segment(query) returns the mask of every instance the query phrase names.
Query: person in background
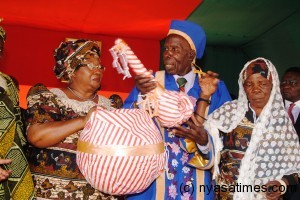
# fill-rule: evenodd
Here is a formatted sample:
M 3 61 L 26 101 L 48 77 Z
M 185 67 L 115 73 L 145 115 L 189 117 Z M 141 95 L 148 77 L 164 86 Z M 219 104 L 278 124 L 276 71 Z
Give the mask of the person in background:
M 209 143 L 213 143 L 210 147 L 215 147 L 209 150 L 214 152 L 214 171 L 213 178 L 216 178 L 216 185 L 224 189 L 218 190 L 216 195 L 217 199 L 277 199 L 286 192 L 288 185 L 297 184 L 298 174 L 300 171 L 300 151 L 298 138 L 292 123 L 285 111 L 279 85 L 280 85 L 278 75 L 276 70 L 272 63 L 268 60 L 263 58 L 258 58 L 246 63 L 239 76 L 239 95 L 238 99 L 225 104 L 208 116 L 207 120 L 204 124 L 204 128 L 199 126 L 198 131 L 203 136 L 202 140 Z M 177 130 L 173 130 L 174 134 L 187 134 L 190 130 L 181 127 Z
M 201 114 L 204 118 L 206 112 L 210 113 L 227 101 L 231 100 L 230 95 L 224 83 L 216 78 L 216 74 L 212 72 L 207 72 L 207 74 L 201 77 L 194 73 L 196 58 L 200 59 L 202 57 L 206 43 L 206 36 L 204 31 L 201 27 L 194 23 L 189 21 L 173 20 L 171 23 L 169 32 L 164 45 L 163 60 L 166 71 L 159 71 L 155 73 L 156 80 L 168 90 L 173 91 L 180 91 L 184 92 L 194 99 Z M 129 196 L 128 199 L 155 199 L 159 200 L 164 199 L 213 199 L 213 192 L 209 193 L 199 192 L 199 188 L 200 184 L 210 187 L 211 183 L 210 171 L 197 170 L 196 168 L 204 169 L 208 165 L 199 153 L 196 143 L 200 142 L 198 134 L 192 134 L 182 138 L 171 134 L 169 129 L 160 127 L 161 133 L 167 146 L 165 150 L 169 153 L 166 172 L 153 182 L 148 189 L 141 193 Z M 143 99 L 139 95 L 144 95 L 151 91 L 157 87 L 157 82 L 153 81 L 153 77 L 145 75 L 140 75 L 135 77 L 135 81 L 136 87 L 133 89 L 124 103 L 124 108 L 132 108 Z M 191 124 L 189 124 L 191 128 L 195 127 Z M 195 187 L 193 193 L 191 187 Z
M 123 101 L 121 97 L 122 96 L 120 96 L 117 94 L 112 94 L 109 98 L 111 102 L 112 107 L 116 108 L 117 109 L 122 108 L 123 106 Z
M 112 109 L 110 100 L 96 93 L 100 87 L 105 68 L 100 63 L 100 49 L 96 42 L 89 40 L 80 39 L 75 41 L 62 42 L 58 48 L 54 52 L 55 65 L 54 70 L 56 77 L 62 81 L 67 83 L 66 87 L 60 89 L 58 88 L 48 89 L 42 84 L 37 84 L 30 89 L 27 96 L 28 105 L 27 112 L 27 136 L 30 144 L 29 151 L 30 168 L 34 177 L 36 194 L 38 198 L 55 199 L 120 199 L 123 197 L 117 197 L 106 194 L 94 189 L 85 179 L 81 173 L 76 163 L 76 158 L 77 142 L 80 134 L 96 105 L 108 110 Z
M 300 67 L 293 67 L 286 70 L 282 78 L 281 85 L 280 83 L 281 93 L 283 97 L 286 110 L 288 114 L 291 119 L 296 130 L 300 141 L 300 114 L 299 116 L 300 110 Z
M 291 120 L 298 135 L 299 140 L 300 142 L 300 114 L 299 116 L 300 110 L 300 67 L 292 67 L 288 69 L 287 69 L 284 74 L 280 85 L 282 97 L 283 97 L 284 101 L 285 108 Z M 284 195 L 284 199 L 290 199 L 294 200 L 299 199 L 300 193 L 300 185 L 298 182 L 297 189 L 296 187 L 294 191 L 292 191 L 293 187 Z M 289 182 L 293 182 L 293 179 L 289 179 Z
M 34 199 L 34 186 L 28 163 L 24 153 L 23 147 L 26 143 L 26 140 L 23 134 L 25 132 L 21 118 L 21 111 L 19 105 L 19 97 L 18 90 L 10 77 L 0 71 L 0 128 L 0 192 L 0 199 Z M 6 31 L 0 26 L 0 58 L 2 58 L 4 50 L 4 45 L 6 38 Z

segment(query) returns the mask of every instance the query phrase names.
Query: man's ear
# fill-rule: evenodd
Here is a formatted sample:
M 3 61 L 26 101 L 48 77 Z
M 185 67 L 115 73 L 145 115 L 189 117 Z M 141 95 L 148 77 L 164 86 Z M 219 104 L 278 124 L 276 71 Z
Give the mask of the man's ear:
M 191 49 L 189 53 L 189 58 L 190 60 L 194 60 L 196 55 L 196 54 L 195 50 Z

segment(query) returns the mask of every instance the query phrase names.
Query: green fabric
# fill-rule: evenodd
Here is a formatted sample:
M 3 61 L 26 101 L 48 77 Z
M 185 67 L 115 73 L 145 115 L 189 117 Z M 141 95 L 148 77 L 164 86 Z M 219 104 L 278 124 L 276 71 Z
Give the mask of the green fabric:
M 258 57 L 264 57 L 268 59 L 275 65 L 280 77 L 281 77 L 286 69 L 293 66 L 299 66 L 300 44 L 300 1 L 296 0 L 291 0 L 287 1 L 277 0 L 244 1 L 238 0 L 204 0 L 186 19 L 202 26 L 206 33 L 207 37 L 207 43 L 204 55 L 199 65 L 204 71 L 211 70 L 220 74 L 220 79 L 224 80 L 230 92 L 236 96 L 238 95 L 238 74 L 246 62 Z M 164 69 L 162 62 L 160 69 Z M 162 47 L 164 41 L 161 41 Z

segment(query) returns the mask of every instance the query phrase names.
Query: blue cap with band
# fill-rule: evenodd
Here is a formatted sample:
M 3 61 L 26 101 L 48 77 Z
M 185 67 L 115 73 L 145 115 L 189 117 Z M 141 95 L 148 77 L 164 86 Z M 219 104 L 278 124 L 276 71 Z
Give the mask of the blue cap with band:
M 185 38 L 188 42 L 190 45 L 192 49 L 196 51 L 196 58 L 200 59 L 203 55 L 206 43 L 206 35 L 203 29 L 198 25 L 190 21 L 180 20 L 172 20 L 168 34 L 168 35 L 172 34 L 176 34 L 181 36 Z

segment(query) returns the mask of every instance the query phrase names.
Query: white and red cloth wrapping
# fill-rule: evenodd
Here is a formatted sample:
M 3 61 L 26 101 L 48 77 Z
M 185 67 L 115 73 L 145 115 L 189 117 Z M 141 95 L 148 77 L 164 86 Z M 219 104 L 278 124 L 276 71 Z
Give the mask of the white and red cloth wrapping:
M 157 118 L 159 121 L 161 126 L 166 127 L 173 127 L 177 125 L 181 124 L 189 119 L 193 113 L 194 107 L 189 96 L 182 92 L 180 92 L 164 90 L 162 94 L 157 97 L 158 106 L 157 113 L 158 111 Z
M 162 173 L 166 162 L 166 157 L 163 140 L 159 131 L 150 116 L 146 111 L 139 109 L 121 109 L 110 111 L 105 110 L 99 106 L 96 111 L 91 116 L 81 134 L 78 142 L 77 157 L 77 164 L 81 172 L 87 180 L 94 188 L 106 193 L 114 195 L 122 195 L 142 192 Z
M 143 109 L 148 110 L 151 117 L 156 116 L 159 121 L 161 126 L 168 127 L 172 127 L 176 125 L 181 124 L 189 119 L 192 115 L 194 110 L 194 106 L 189 96 L 182 92 L 174 92 L 165 90 L 159 83 L 157 88 L 147 94 L 145 100 L 141 104 Z M 149 71 L 145 67 L 128 45 L 121 39 L 117 39 L 114 46 L 110 50 L 110 52 L 114 58 L 113 62 L 113 66 L 117 69 L 118 72 L 123 74 L 124 78 L 131 77 L 129 70 L 129 66 L 137 76 L 143 74 L 147 75 L 151 75 Z

